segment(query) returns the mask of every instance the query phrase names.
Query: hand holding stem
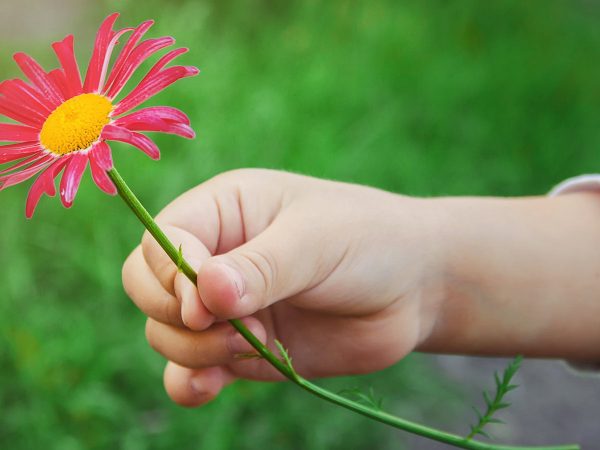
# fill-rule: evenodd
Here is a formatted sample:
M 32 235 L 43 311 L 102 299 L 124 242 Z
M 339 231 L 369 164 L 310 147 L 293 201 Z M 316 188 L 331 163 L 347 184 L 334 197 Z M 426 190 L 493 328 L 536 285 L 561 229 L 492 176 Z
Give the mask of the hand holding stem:
M 437 348 L 443 340 L 440 332 L 457 333 L 454 329 L 437 324 L 449 301 L 444 263 L 450 250 L 439 244 L 441 209 L 430 209 L 431 202 L 399 196 L 377 190 L 266 171 L 245 171 L 221 176 L 183 195 L 157 218 L 172 239 L 197 260 L 191 265 L 183 261 L 179 252 L 128 189 L 116 171 L 108 172 L 122 196 L 152 234 L 131 256 L 124 270 L 127 292 L 150 317 L 147 332 L 152 346 L 173 362 L 166 372 L 167 391 L 178 402 L 198 405 L 216 394 L 226 381 L 238 377 L 280 380 L 282 375 L 319 397 L 390 425 L 463 448 L 484 449 L 516 448 L 482 443 L 409 422 L 323 390 L 299 375 L 318 376 L 367 372 L 391 365 L 413 349 Z M 268 350 L 275 337 L 286 344 L 294 358 L 295 369 Z M 198 375 L 208 381 L 210 396 L 194 396 L 185 380 Z M 524 350 L 517 335 L 511 348 L 488 337 L 488 353 L 507 353 Z M 252 347 L 243 343 L 221 323 L 214 323 L 215 317 L 225 318 Z M 264 359 L 236 360 L 234 355 L 254 348 Z M 575 202 L 563 202 L 561 208 L 583 208 L 588 200 L 579 197 Z M 550 446 L 545 449 L 574 449 L 578 446 Z M 566 346 L 556 356 L 566 356 L 572 347 Z M 174 300 L 166 304 L 164 299 L 176 296 L 183 304 Z M 198 289 L 195 268 L 200 267 Z M 250 316 L 245 323 L 236 318 Z M 183 275 L 195 284 L 184 283 Z M 545 335 L 539 335 L 542 349 Z M 513 205 L 502 205 L 509 212 Z

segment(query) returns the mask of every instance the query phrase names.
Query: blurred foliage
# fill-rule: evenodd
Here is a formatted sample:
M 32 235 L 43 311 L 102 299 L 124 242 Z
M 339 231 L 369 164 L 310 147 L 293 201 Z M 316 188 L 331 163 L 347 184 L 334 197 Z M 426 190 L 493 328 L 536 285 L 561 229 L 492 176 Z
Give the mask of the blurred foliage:
M 199 136 L 193 143 L 174 137 L 156 136 L 164 157 L 158 165 L 127 146 L 114 145 L 119 169 L 151 211 L 157 211 L 176 195 L 222 171 L 245 166 L 276 168 L 370 185 L 414 195 L 541 195 L 555 183 L 573 174 L 600 171 L 598 118 L 600 66 L 600 10 L 595 2 L 581 1 L 371 1 L 282 1 L 104 0 L 73 26 L 86 40 L 77 40 L 79 54 L 87 59 L 91 44 L 90 37 L 102 18 L 115 9 L 123 13 L 120 25 L 131 25 L 149 17 L 158 20 L 152 35 L 172 34 L 192 51 L 181 59 L 202 68 L 201 76 L 179 83 L 152 101 L 156 104 L 174 104 L 189 113 Z M 58 200 L 44 198 L 33 221 L 23 219 L 27 186 L 14 187 L 0 196 L 2 219 L 0 238 L 0 367 L 0 449 L 76 449 L 119 448 L 128 450 L 188 448 L 217 449 L 324 449 L 401 448 L 402 435 L 310 398 L 292 386 L 237 383 L 212 404 L 197 411 L 172 406 L 161 388 L 162 359 L 148 348 L 143 338 L 143 317 L 125 297 L 120 284 L 120 264 L 141 236 L 141 227 L 120 202 L 106 197 L 88 180 L 82 187 L 71 212 L 63 210 Z M 435 375 L 425 358 L 415 355 L 382 373 L 358 379 L 326 380 L 333 389 L 373 384 L 386 399 L 385 406 L 409 417 L 454 427 L 451 417 L 459 407 L 460 391 Z M 46 64 L 53 62 L 48 42 L 33 42 L 25 48 Z M 10 42 L 3 42 L 0 79 L 18 75 L 8 56 Z

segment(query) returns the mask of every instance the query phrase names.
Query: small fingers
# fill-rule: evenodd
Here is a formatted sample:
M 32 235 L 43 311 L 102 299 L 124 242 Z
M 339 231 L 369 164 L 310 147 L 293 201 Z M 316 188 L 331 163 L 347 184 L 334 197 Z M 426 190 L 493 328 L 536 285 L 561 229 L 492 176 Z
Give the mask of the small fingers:
M 181 406 L 192 407 L 200 406 L 209 402 L 219 394 L 222 388 L 235 380 L 235 377 L 224 367 L 220 366 L 201 369 L 191 369 L 169 362 L 165 368 L 164 375 L 164 384 L 166 392 L 173 401 Z
M 153 319 L 166 324 L 198 330 L 206 329 L 214 322 L 215 318 L 206 308 L 200 299 L 197 288 L 181 273 L 175 274 L 174 287 L 175 296 L 168 292 L 160 283 L 144 259 L 141 246 L 138 246 L 127 259 L 123 267 L 123 283 L 126 292 L 140 310 Z
M 197 331 L 205 330 L 214 323 L 216 318 L 206 307 L 202 301 L 199 294 L 198 289 L 183 273 L 180 272 L 175 275 L 174 285 L 176 296 L 181 302 L 181 318 L 183 322 L 189 329 Z
M 149 318 L 146 324 L 146 337 L 152 348 L 169 360 L 186 367 L 196 369 L 223 365 L 233 362 L 239 354 L 252 353 L 255 351 L 250 344 L 227 323 L 218 323 L 203 331 L 193 331 L 164 324 Z M 266 331 L 262 324 L 255 318 L 246 318 L 243 323 L 256 335 L 261 342 L 266 342 Z
M 138 246 L 127 259 L 123 267 L 123 283 L 126 293 L 143 313 L 157 321 L 176 326 L 183 326 L 180 303 L 175 296 L 165 290 L 149 267 L 144 259 L 141 246 Z
M 173 262 L 150 234 L 145 233 L 141 246 L 135 249 L 126 262 L 123 269 L 123 283 L 128 294 L 139 308 L 150 317 L 163 323 L 178 326 L 186 326 L 191 329 L 200 330 L 208 328 L 215 320 L 214 315 L 208 311 L 200 299 L 196 286 L 181 273 Z M 181 247 L 185 259 L 196 270 L 209 255 L 208 251 L 200 241 L 188 232 L 176 227 L 164 226 L 165 233 L 174 244 Z
M 204 304 L 216 317 L 229 319 L 248 316 L 277 302 L 313 288 L 329 276 L 343 258 L 346 248 L 343 240 L 335 239 L 325 223 L 316 230 L 312 225 L 320 220 L 310 208 L 302 209 L 295 208 L 283 213 L 262 232 L 251 240 L 227 253 L 212 257 L 203 263 L 198 274 L 198 288 Z
M 177 266 L 170 258 L 150 233 L 146 231 L 142 239 L 142 249 L 144 257 L 149 267 L 166 291 L 175 295 L 175 290 L 174 283 L 178 270 Z M 158 224 L 171 242 L 177 248 L 181 248 L 184 259 L 197 271 L 203 261 L 210 257 L 210 252 L 198 238 L 184 229 L 169 225 Z

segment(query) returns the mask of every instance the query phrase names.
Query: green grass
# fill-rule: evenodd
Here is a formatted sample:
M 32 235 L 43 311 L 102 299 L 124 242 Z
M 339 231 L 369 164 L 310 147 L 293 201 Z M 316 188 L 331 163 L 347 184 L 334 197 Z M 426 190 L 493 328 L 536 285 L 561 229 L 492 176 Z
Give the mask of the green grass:
M 560 180 L 579 173 L 600 171 L 598 113 L 600 102 L 599 7 L 584 1 L 372 1 L 157 1 L 110 1 L 97 7 L 76 25 L 85 37 L 110 10 L 123 11 L 122 24 L 131 25 L 149 17 L 158 20 L 152 35 L 172 34 L 192 51 L 182 59 L 203 69 L 199 77 L 175 85 L 152 102 L 177 105 L 190 114 L 199 138 L 191 143 L 175 137 L 157 136 L 164 158 L 157 164 L 127 146 L 115 145 L 117 166 L 151 211 L 155 212 L 183 191 L 220 172 L 239 167 L 267 167 L 371 185 L 413 195 L 542 195 Z M 330 449 L 401 448 L 402 435 L 315 401 L 291 386 L 242 383 L 232 386 L 213 404 L 194 411 L 172 406 L 161 387 L 162 360 L 143 341 L 143 317 L 126 298 L 120 284 L 120 264 L 142 235 L 140 226 L 119 201 L 105 196 L 86 180 L 71 211 L 64 211 L 57 200 L 44 198 L 32 222 L 24 219 L 24 201 L 28 187 L 22 185 L 1 193 L 0 274 L 0 449 L 116 449 Z M 386 406 L 407 416 L 467 431 L 466 424 L 456 424 L 450 417 L 459 409 L 460 391 L 430 371 L 427 360 L 416 355 L 382 373 L 363 378 L 325 381 L 335 389 L 371 384 L 386 397 Z M 0 79 L 18 75 L 9 58 L 11 42 L 3 42 Z M 50 64 L 49 43 L 34 41 L 24 49 Z M 92 41 L 79 41 L 78 48 L 86 58 Z

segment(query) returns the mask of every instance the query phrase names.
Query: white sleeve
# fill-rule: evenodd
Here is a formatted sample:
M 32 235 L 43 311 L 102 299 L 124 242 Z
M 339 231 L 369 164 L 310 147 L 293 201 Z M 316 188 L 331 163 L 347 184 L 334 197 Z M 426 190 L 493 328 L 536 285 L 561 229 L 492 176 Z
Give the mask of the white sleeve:
M 548 194 L 552 196 L 584 191 L 595 191 L 600 192 L 600 174 L 586 174 L 567 179 L 560 183 L 552 189 Z M 568 362 L 568 365 L 579 372 L 600 371 L 600 363 L 590 363 Z
M 586 174 L 567 179 L 556 186 L 549 192 L 549 195 L 557 195 L 581 191 L 600 191 L 600 174 Z

